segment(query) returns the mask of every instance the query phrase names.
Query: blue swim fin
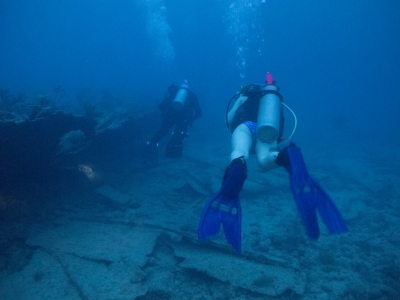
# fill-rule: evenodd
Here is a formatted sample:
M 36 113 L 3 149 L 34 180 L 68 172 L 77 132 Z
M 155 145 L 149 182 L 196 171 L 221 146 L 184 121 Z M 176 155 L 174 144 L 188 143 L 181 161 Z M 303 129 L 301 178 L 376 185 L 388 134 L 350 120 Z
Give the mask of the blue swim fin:
M 317 213 L 317 209 L 323 222 L 331 233 L 338 234 L 348 231 L 346 224 L 339 211 L 330 197 L 314 179 L 309 175 L 300 148 L 292 144 L 280 152 L 276 161 L 277 164 L 285 167 L 288 171 L 290 175 L 290 183 L 292 192 L 304 224 L 308 236 L 312 239 L 318 239 L 319 235 L 319 231 Z
M 244 182 L 247 176 L 247 169 L 244 160 L 240 158 L 240 161 L 234 160 L 228 168 L 227 168 L 221 188 L 210 198 L 203 212 L 198 229 L 198 239 L 201 241 L 207 241 L 218 233 L 222 223 L 223 230 L 228 243 L 233 246 L 237 252 L 241 252 L 241 208 L 239 198 L 239 194 L 242 188 Z

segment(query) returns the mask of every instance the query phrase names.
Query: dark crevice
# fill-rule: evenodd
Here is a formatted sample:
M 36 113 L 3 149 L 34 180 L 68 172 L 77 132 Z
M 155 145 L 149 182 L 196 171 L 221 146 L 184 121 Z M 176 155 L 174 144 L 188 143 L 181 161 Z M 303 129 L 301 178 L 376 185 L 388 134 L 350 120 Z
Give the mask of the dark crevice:
M 81 259 L 83 259 L 89 261 L 98 263 L 103 264 L 108 268 L 113 262 L 109 260 L 103 259 L 99 259 L 91 258 L 83 256 L 81 256 L 74 254 L 69 253 L 69 255 L 80 258 Z

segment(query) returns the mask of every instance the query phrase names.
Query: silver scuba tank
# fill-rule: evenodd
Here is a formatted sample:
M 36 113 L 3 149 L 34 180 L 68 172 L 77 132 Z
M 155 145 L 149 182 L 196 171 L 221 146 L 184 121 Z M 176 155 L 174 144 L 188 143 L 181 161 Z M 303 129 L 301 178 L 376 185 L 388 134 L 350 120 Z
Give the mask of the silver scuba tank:
M 257 137 L 261 142 L 266 143 L 270 143 L 277 140 L 279 136 L 280 123 L 281 99 L 278 89 L 275 85 L 268 85 L 263 88 L 265 95 L 261 99 L 259 105 L 258 117 L 257 122 Z
M 175 110 L 180 111 L 184 107 L 186 99 L 187 99 L 189 87 L 187 83 L 182 83 L 176 95 L 172 104 L 172 106 Z

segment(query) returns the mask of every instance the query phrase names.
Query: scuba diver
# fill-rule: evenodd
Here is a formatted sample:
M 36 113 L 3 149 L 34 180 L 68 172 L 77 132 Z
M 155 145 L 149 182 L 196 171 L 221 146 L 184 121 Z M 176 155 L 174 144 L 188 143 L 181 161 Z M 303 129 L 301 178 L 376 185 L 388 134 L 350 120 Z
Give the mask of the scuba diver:
M 169 86 L 163 101 L 157 106 L 162 113 L 162 120 L 160 128 L 155 133 L 151 139 L 147 142 L 147 146 L 142 156 L 142 166 L 145 168 L 155 167 L 158 162 L 158 152 L 157 150 L 159 141 L 167 135 L 168 135 L 172 127 L 175 126 L 172 136 L 165 150 L 165 156 L 169 158 L 181 157 L 183 152 L 183 139 L 188 137 L 187 130 L 189 125 L 191 127 L 194 121 L 202 116 L 202 111 L 197 97 L 189 88 L 187 81 L 185 79 L 184 83 L 180 84 L 175 83 Z
M 221 225 L 228 243 L 233 246 L 237 252 L 241 252 L 241 210 L 239 195 L 247 176 L 247 170 L 246 163 L 252 150 L 256 151 L 258 164 L 262 173 L 281 166 L 289 172 L 291 190 L 295 200 L 303 222 L 307 236 L 311 239 L 318 239 L 319 231 L 317 215 L 317 210 L 323 222 L 331 233 L 336 234 L 342 233 L 348 230 L 343 218 L 328 194 L 324 191 L 317 181 L 310 176 L 306 167 L 300 148 L 293 143 L 288 144 L 294 133 L 297 123 L 296 117 L 292 110 L 285 104 L 277 86 L 268 72 L 265 85 L 252 84 L 242 89 L 239 93 L 232 97 L 227 107 L 226 120 L 228 128 L 232 134 L 231 142 L 232 148 L 230 165 L 226 168 L 221 187 L 208 201 L 201 217 L 198 230 L 198 237 L 200 241 L 207 241 L 218 233 Z M 295 125 L 293 131 L 287 141 L 283 142 L 282 134 L 284 122 L 283 106 L 292 112 L 295 119 Z M 235 100 L 233 107 L 229 111 L 230 103 Z

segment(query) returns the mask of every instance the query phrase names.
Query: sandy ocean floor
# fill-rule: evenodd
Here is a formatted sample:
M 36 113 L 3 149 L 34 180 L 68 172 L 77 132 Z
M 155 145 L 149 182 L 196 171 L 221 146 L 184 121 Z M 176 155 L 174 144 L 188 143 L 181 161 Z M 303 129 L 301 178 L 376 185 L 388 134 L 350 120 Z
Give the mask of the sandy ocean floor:
M 45 210 L 37 222 L 8 228 L 3 232 L 20 239 L 19 247 L 15 246 L 12 254 L 3 255 L 0 277 L 0 299 L 282 299 L 398 299 L 400 292 L 400 263 L 399 259 L 400 239 L 400 166 L 398 154 L 391 152 L 355 151 L 349 148 L 336 148 L 318 149 L 311 143 L 301 145 L 310 172 L 331 195 L 347 222 L 350 232 L 337 236 L 329 235 L 322 223 L 319 241 L 310 241 L 306 237 L 290 191 L 288 175 L 282 168 L 263 174 L 258 173 L 254 157 L 248 163 L 249 174 L 241 193 L 242 215 L 242 253 L 238 254 L 227 244 L 222 233 L 209 243 L 200 243 L 197 239 L 197 226 L 208 197 L 220 187 L 220 182 L 229 159 L 229 135 L 222 139 L 216 137 L 206 141 L 190 139 L 185 141 L 185 153 L 182 159 L 170 160 L 161 157 L 159 167 L 143 172 L 137 172 L 137 161 L 118 169 L 109 168 L 95 171 L 101 173 L 101 178 L 91 189 L 62 195 L 52 201 L 52 209 Z

